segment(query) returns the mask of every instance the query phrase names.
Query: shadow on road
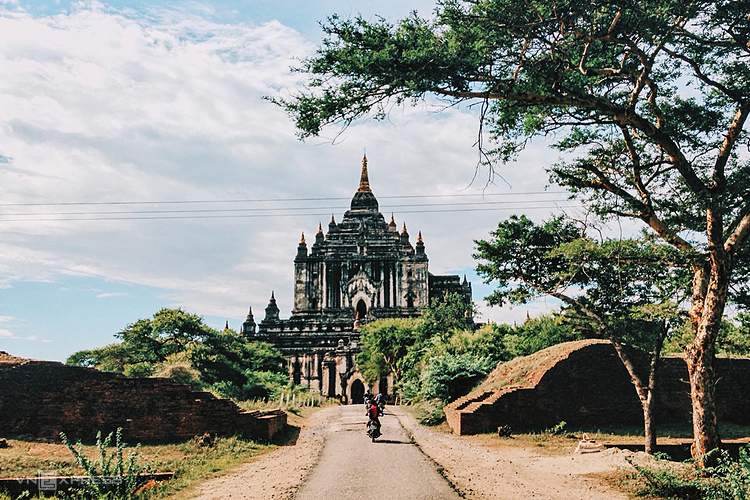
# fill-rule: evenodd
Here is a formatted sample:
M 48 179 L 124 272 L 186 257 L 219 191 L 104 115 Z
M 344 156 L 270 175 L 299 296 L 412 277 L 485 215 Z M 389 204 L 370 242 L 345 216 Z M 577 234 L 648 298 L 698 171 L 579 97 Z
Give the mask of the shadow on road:
M 377 439 L 375 442 L 376 444 L 380 443 L 385 444 L 408 444 L 410 445 L 414 443 L 411 441 L 403 441 L 384 439 Z

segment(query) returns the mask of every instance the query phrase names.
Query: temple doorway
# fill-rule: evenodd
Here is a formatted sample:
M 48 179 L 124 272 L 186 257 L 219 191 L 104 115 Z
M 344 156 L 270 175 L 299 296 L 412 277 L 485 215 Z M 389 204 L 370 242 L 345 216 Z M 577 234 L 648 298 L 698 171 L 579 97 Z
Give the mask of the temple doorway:
M 364 385 L 361 380 L 357 379 L 352 382 L 351 389 L 351 403 L 356 404 L 364 404 L 364 397 L 365 389 Z
M 360 320 L 364 320 L 367 313 L 367 306 L 364 300 L 360 299 L 356 307 L 356 315 L 355 319 Z

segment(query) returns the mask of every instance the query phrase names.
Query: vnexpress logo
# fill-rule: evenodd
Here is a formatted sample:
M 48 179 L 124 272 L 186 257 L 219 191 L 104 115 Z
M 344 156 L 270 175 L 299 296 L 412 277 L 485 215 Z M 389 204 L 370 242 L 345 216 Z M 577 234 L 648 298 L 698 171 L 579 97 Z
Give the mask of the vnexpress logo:
M 57 470 L 40 470 L 38 476 L 38 487 L 39 491 L 57 491 Z

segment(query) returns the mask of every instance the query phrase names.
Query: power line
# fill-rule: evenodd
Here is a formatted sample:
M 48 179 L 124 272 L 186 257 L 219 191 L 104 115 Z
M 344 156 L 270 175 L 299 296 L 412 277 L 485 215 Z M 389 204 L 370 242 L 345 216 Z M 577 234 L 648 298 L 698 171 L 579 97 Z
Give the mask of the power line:
M 251 218 L 290 217 L 327 216 L 331 213 L 327 211 L 320 213 L 290 213 L 256 214 L 214 215 L 174 215 L 164 216 L 156 215 L 152 216 L 114 217 L 59 218 L 55 218 L 51 217 L 47 218 L 11 219 L 0 219 L 0 222 L 11 222 L 64 221 L 107 221 L 130 220 L 166 220 L 189 219 L 228 219 Z M 405 210 L 398 212 L 402 214 L 417 213 L 448 213 L 471 212 L 484 212 L 518 210 L 531 210 L 560 208 L 559 204 L 550 206 L 518 207 L 484 208 L 421 210 Z M 567 205 L 563 208 L 582 208 L 582 206 Z
M 185 204 L 243 203 L 272 202 L 326 201 L 350 200 L 351 196 L 346 197 L 326 197 L 292 198 L 246 199 L 223 200 L 219 199 L 209 200 L 163 200 L 141 201 L 112 201 L 90 202 L 67 202 L 19 203 L 0 203 L 0 206 L 60 206 L 113 205 L 136 205 Z M 533 195 L 548 194 L 570 194 L 565 191 L 532 191 L 530 192 L 495 193 L 471 193 L 416 195 L 402 195 L 382 196 L 377 199 L 431 198 L 476 197 Z
M 165 214 L 170 213 L 174 214 L 187 213 L 222 213 L 245 212 L 257 212 L 277 210 L 289 211 L 298 210 L 349 210 L 349 206 L 304 206 L 300 207 L 275 207 L 223 209 L 191 209 L 169 210 L 146 210 L 124 211 L 88 211 L 66 212 L 29 212 L 21 213 L 17 212 L 5 213 L 0 213 L 0 217 L 7 216 L 29 216 L 52 215 L 103 215 L 126 214 Z M 404 204 L 383 205 L 381 209 L 432 207 L 444 207 L 478 205 L 502 205 L 516 203 L 538 203 L 542 201 L 546 203 L 563 203 L 570 200 L 564 199 L 546 199 L 544 200 L 526 200 L 471 202 Z

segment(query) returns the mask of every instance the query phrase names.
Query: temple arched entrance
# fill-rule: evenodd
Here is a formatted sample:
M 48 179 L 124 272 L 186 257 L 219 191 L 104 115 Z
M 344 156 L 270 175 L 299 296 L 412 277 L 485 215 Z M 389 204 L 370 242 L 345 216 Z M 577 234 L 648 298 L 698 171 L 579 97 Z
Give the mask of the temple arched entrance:
M 351 393 L 351 403 L 356 404 L 364 404 L 364 398 L 365 388 L 362 381 L 358 379 L 352 381 L 350 395 Z
M 364 300 L 360 299 L 357 304 L 356 309 L 356 319 L 362 321 L 360 320 L 364 320 L 367 313 L 367 306 Z

